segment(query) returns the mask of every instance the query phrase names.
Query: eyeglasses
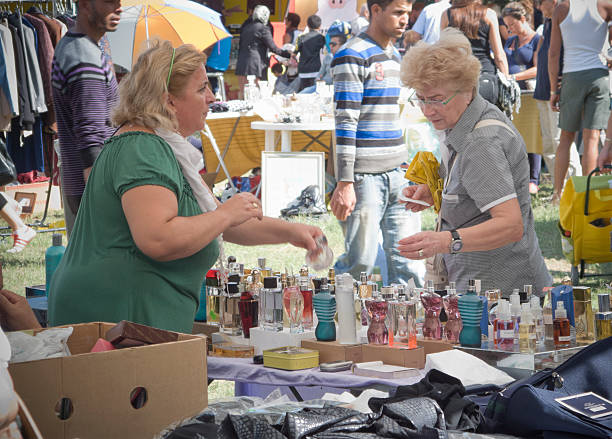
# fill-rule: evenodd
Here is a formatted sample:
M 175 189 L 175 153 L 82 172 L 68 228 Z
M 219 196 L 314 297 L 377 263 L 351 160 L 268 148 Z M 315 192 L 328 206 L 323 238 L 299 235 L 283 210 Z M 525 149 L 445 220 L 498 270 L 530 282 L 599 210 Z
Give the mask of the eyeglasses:
M 447 105 L 460 91 L 456 91 L 452 96 L 445 100 L 427 99 L 421 99 L 416 96 L 416 91 L 414 91 L 411 96 L 408 100 L 413 106 L 419 105 L 420 107 L 429 106 L 437 108 L 441 108 Z

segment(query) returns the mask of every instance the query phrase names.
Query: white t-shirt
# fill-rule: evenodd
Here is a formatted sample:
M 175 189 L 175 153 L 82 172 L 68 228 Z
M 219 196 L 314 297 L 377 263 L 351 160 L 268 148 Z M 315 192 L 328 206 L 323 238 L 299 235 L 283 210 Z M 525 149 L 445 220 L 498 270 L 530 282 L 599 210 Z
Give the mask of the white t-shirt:
M 440 1 L 426 6 L 421 12 L 416 22 L 411 30 L 415 31 L 421 35 L 424 41 L 431 44 L 437 42 L 440 36 L 440 24 L 442 15 L 450 6 L 450 0 L 442 0 Z

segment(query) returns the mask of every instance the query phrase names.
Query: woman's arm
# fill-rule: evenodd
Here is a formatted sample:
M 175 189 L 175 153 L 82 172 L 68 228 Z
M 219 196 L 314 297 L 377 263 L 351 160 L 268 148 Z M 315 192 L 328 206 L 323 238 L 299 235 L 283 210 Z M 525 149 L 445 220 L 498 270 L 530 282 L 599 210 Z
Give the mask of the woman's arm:
M 458 232 L 463 242 L 462 252 L 485 251 L 502 247 L 511 243 L 521 241 L 523 234 L 523 221 L 517 198 L 513 198 L 493 207 L 489 211 L 491 219 L 475 226 L 459 229 Z M 432 256 L 438 253 L 449 253 L 449 246 L 452 240 L 450 231 L 435 232 L 429 231 L 415 234 L 399 241 L 398 249 L 402 256 L 412 259 L 421 259 Z M 419 250 L 422 250 L 422 255 L 419 255 Z
M 534 79 L 537 75 L 537 55 L 541 46 L 543 38 L 539 38 L 537 44 L 536 49 L 533 53 L 532 57 L 533 67 L 532 67 L 521 72 L 517 73 L 513 75 L 516 81 Z M 535 38 L 537 37 L 537 33 L 534 37 Z
M 176 195 L 170 190 L 161 186 L 146 185 L 133 188 L 125 192 L 121 199 L 123 210 L 135 243 L 143 253 L 157 261 L 168 261 L 188 257 L 201 250 L 229 227 L 235 226 L 251 219 L 263 217 L 259 200 L 250 193 L 237 194 L 213 212 L 187 217 L 178 216 L 178 205 Z
M 501 40 L 496 13 L 491 9 L 487 9 L 485 21 L 489 26 L 489 42 L 494 55 L 494 62 L 497 67 L 504 75 L 509 76 L 509 70 L 505 52 L 504 52 Z

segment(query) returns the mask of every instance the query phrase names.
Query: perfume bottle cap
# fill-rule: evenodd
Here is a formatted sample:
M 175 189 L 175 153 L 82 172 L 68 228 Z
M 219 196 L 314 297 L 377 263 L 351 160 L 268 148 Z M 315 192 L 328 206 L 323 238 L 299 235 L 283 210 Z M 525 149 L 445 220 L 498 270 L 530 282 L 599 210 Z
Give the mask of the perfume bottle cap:
M 266 267 L 266 258 L 258 258 L 258 267 L 261 269 L 265 269 Z
M 431 288 L 435 289 L 434 282 L 434 281 L 430 279 L 428 280 L 427 281 L 426 288 L 429 290 Z
M 610 312 L 610 295 L 606 293 L 602 294 L 598 294 L 598 309 L 600 313 L 609 312 Z
M 360 272 L 360 282 L 362 283 L 366 283 L 367 281 L 367 273 L 365 272 Z
M 385 300 L 393 300 L 395 296 L 395 290 L 393 287 L 389 286 L 386 286 L 382 288 L 382 298 Z
M 532 312 L 537 311 L 535 312 L 539 311 L 541 312 L 540 302 L 540 298 L 536 296 L 532 296 L 530 302 L 530 304 Z
M 229 295 L 239 293 L 239 284 L 235 282 L 228 282 L 227 285 L 227 290 Z
M 454 282 L 449 282 L 449 289 L 456 289 L 456 283 Z
M 264 283 L 264 288 L 273 289 L 278 288 L 278 278 L 276 277 L 265 277 L 264 280 L 263 285 Z
M 235 263 L 237 259 L 236 258 L 235 256 L 229 256 L 227 261 L 229 267 L 229 264 L 234 263 Z

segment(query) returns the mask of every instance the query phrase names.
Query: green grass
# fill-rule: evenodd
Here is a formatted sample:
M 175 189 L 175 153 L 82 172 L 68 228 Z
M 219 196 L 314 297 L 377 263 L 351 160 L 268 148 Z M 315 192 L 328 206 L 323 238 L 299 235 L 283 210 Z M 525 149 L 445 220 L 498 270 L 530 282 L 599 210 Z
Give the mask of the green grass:
M 8 236 L 0 242 L 0 251 L 3 268 L 5 288 L 25 295 L 25 286 L 45 284 L 44 254 L 47 247 L 51 245 L 51 233 L 41 232 L 23 252 L 16 254 L 4 253 L 12 244 L 12 238 Z M 558 208 L 553 208 L 550 204 L 552 190 L 550 184 L 543 184 L 539 194 L 532 199 L 532 203 L 537 234 L 543 255 L 556 285 L 561 283 L 562 279 L 570 275 L 571 266 L 562 254 L 560 240 L 556 225 L 559 217 Z M 304 263 L 305 251 L 294 247 L 288 244 L 271 246 L 245 247 L 227 243 L 225 249 L 226 256 L 233 255 L 247 267 L 257 266 L 257 257 L 266 257 L 268 267 L 278 270 L 286 270 L 295 274 Z M 298 218 L 297 221 L 319 226 L 325 233 L 335 256 L 343 254 L 344 242 L 343 235 L 338 222 L 331 214 L 315 218 Z M 216 381 L 209 387 L 209 399 L 233 396 L 233 382 Z M 581 280 L 579 284 L 591 287 L 594 295 L 600 292 L 606 292 L 605 282 L 610 282 L 612 277 L 608 276 L 588 277 Z M 612 273 L 612 263 L 588 265 L 588 274 Z M 425 212 L 422 219 L 423 229 L 430 230 L 434 229 L 435 215 L 431 212 Z M 47 222 L 57 221 L 63 219 L 62 212 L 51 212 Z M 28 222 L 41 218 L 34 216 Z M 319 272 L 318 275 L 326 275 L 326 272 Z M 10 230 L 2 230 L 6 234 Z

